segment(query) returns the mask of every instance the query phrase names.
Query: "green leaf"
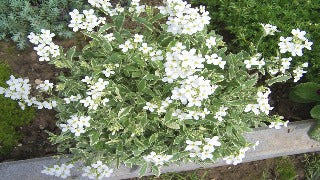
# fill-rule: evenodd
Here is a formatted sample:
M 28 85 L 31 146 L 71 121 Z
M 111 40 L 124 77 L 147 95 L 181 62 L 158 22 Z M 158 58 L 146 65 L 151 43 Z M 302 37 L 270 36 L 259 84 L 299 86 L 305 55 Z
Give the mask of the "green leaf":
M 68 50 L 66 54 L 67 60 L 72 61 L 73 58 L 76 50 L 76 46 L 74 46 Z
M 115 39 L 119 42 L 117 43 L 122 43 L 120 44 L 124 43 L 124 40 L 119 32 L 115 31 L 116 32 L 113 32 Z
M 139 173 L 139 177 L 141 177 L 146 174 L 146 172 L 148 168 L 148 163 L 146 162 L 144 162 L 142 166 L 140 168 Z
M 178 123 L 174 122 L 170 122 L 165 124 L 168 128 L 173 129 L 180 129 L 180 125 Z
M 143 91 L 146 87 L 146 80 L 141 80 L 138 84 L 138 86 L 137 84 L 138 90 L 139 92 L 143 92 Z
M 92 131 L 89 135 L 90 142 L 90 146 L 96 145 L 99 141 L 100 135 L 101 134 L 97 131 Z
M 99 35 L 103 33 L 113 27 L 114 27 L 114 26 L 110 24 L 106 24 L 104 25 L 99 29 L 98 34 Z
M 319 119 L 320 121 L 320 105 L 317 105 L 311 109 L 310 113 L 312 118 Z
M 319 96 L 317 92 L 320 88 L 320 84 L 315 83 L 311 82 L 306 82 L 308 83 L 303 83 L 298 85 L 291 90 L 289 94 L 289 98 L 294 101 L 296 102 L 303 103 L 307 103 L 320 101 L 320 94 Z
M 160 167 L 156 166 L 152 166 L 152 168 L 151 168 L 153 173 L 154 173 L 155 176 L 159 177 L 161 173 Z
M 148 74 L 144 76 L 143 79 L 148 80 L 157 80 L 160 78 L 157 76 L 152 74 Z
M 315 140 L 320 142 L 320 123 L 318 120 L 316 126 L 311 129 L 308 133 L 311 138 Z
M 291 77 L 291 75 L 280 75 L 282 76 L 273 77 L 273 78 L 266 81 L 266 82 L 268 85 L 269 86 L 270 86 L 276 83 L 280 82 L 284 82 L 290 79 Z
M 152 32 L 153 31 L 153 27 L 152 23 L 149 22 L 145 19 L 140 17 L 134 17 L 133 19 L 138 22 L 142 24 L 149 30 Z
M 172 120 L 172 116 L 173 110 L 171 109 L 166 113 L 165 117 L 165 121 L 168 122 Z
M 125 14 L 123 13 L 114 17 L 114 24 L 116 28 L 117 31 L 121 31 L 122 27 L 124 23 L 125 18 Z
M 150 144 L 156 141 L 158 137 L 158 133 L 155 133 L 151 135 L 149 139 L 149 142 Z
M 253 79 L 251 79 L 243 83 L 243 86 L 248 88 L 251 87 L 252 87 L 257 83 L 258 79 L 258 74 L 255 74 L 253 77 Z
M 121 109 L 118 113 L 118 118 L 121 119 L 121 118 L 126 116 L 130 113 L 133 108 L 134 107 L 127 106 L 129 107 L 121 108 Z
M 151 21 L 149 22 L 154 23 L 159 20 L 168 16 L 160 13 L 158 13 L 158 14 L 149 20 Z

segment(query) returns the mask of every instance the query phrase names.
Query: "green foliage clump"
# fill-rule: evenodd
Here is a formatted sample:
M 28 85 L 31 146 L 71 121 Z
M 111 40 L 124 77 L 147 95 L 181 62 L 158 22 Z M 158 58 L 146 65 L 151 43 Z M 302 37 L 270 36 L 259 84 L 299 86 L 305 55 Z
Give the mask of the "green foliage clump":
M 295 167 L 295 166 L 292 161 L 289 157 L 284 157 L 277 159 L 276 164 L 276 171 L 277 179 L 282 180 L 292 180 L 296 179 L 297 175 L 297 173 Z
M 320 179 L 320 154 L 312 153 L 314 154 L 306 154 L 305 157 L 305 170 L 306 176 L 308 180 L 316 180 Z
M 0 40 L 11 38 L 15 42 L 16 42 L 19 49 L 24 49 L 28 45 L 28 41 L 27 36 L 30 32 L 40 32 L 41 29 L 49 29 L 54 32 L 60 37 L 68 38 L 72 37 L 73 34 L 67 26 L 67 23 L 70 18 L 68 12 L 75 8 L 82 9 L 84 0 L 71 1 L 73 0 L 49 0 L 45 1 L 39 0 L 2 0 L 0 4 Z
M 35 114 L 34 109 L 28 107 L 22 111 L 17 102 L 5 97 L 2 95 L 0 95 L 0 155 L 8 153 L 18 142 L 21 136 L 16 130 L 17 127 L 24 125 L 32 120 Z M 5 87 L 8 85 L 5 83 L 9 78 L 11 74 L 8 66 L 0 63 L 0 87 Z
M 307 79 L 314 82 L 320 82 L 320 52 L 320 44 L 318 40 L 320 39 L 320 1 L 308 0 L 294 0 L 290 1 L 276 0 L 204 0 L 192 0 L 193 3 L 197 5 L 201 4 L 206 5 L 212 18 L 210 27 L 223 34 L 230 31 L 231 35 L 228 39 L 232 39 L 229 43 L 231 51 L 236 52 L 243 50 L 249 50 L 251 45 L 257 42 L 260 36 L 257 30 L 261 29 L 260 23 L 271 24 L 276 26 L 282 31 L 276 34 L 280 37 L 290 33 L 291 30 L 298 28 L 307 32 L 308 36 L 308 39 L 314 43 L 312 47 L 313 51 L 307 52 L 306 51 L 304 57 L 293 57 L 296 63 L 308 62 L 312 65 L 307 75 Z M 269 38 L 269 39 L 260 45 L 258 51 L 263 53 L 265 57 L 270 56 L 270 53 L 278 49 L 278 39 Z
M 289 95 L 290 99 L 293 101 L 300 103 L 316 103 L 317 105 L 312 108 L 310 112 L 312 118 L 316 119 L 317 123 L 315 127 L 309 131 L 309 135 L 314 139 L 320 141 L 320 84 L 311 82 L 306 82 L 308 83 L 303 83 L 298 85 L 292 89 Z

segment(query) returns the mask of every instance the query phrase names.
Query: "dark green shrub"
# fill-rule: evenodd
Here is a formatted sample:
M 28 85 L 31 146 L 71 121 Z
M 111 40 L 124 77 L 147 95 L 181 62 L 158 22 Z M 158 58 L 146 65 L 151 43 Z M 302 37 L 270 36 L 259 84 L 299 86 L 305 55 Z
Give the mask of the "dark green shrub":
M 11 38 L 15 42 L 20 49 L 24 49 L 28 44 L 27 35 L 31 32 L 40 32 L 41 29 L 49 29 L 60 37 L 68 38 L 72 37 L 73 34 L 70 28 L 68 28 L 67 23 L 70 18 L 68 12 L 75 8 L 79 9 L 83 9 L 83 0 L 79 0 L 75 1 L 71 0 L 1 0 L 0 7 L 0 40 Z
M 18 127 L 24 125 L 32 120 L 35 114 L 35 109 L 27 107 L 25 110 L 21 110 L 17 102 L 5 97 L 2 95 L 0 95 L 0 155 L 8 153 L 18 142 L 21 137 L 20 133 L 15 129 Z M 6 82 L 11 74 L 8 66 L 4 64 L 0 63 L 0 87 L 7 87 Z
M 225 35 L 226 31 L 232 33 L 226 40 L 232 39 L 228 43 L 233 47 L 229 49 L 235 52 L 245 49 L 250 51 L 251 42 L 256 43 L 261 34 L 257 34 L 261 28 L 260 23 L 269 23 L 278 27 L 282 32 L 277 35 L 280 36 L 287 36 L 294 29 L 298 28 L 307 32 L 308 34 L 308 39 L 314 43 L 312 47 L 313 50 L 305 53 L 304 57 L 294 57 L 294 61 L 298 63 L 304 62 L 308 62 L 312 65 L 307 76 L 308 79 L 314 82 L 320 82 L 320 44 L 318 40 L 320 39 L 320 1 L 310 0 L 294 0 L 290 1 L 276 0 L 204 0 L 192 0 L 193 3 L 197 5 L 201 4 L 206 5 L 212 18 L 210 27 Z M 278 47 L 278 38 L 269 37 L 269 40 L 261 44 L 258 51 L 263 53 L 265 57 L 271 55 Z
M 310 113 L 311 117 L 317 120 L 317 122 L 316 126 L 312 128 L 309 132 L 310 137 L 316 140 L 320 141 L 320 84 L 311 82 L 306 82 L 308 83 L 303 83 L 298 85 L 292 89 L 289 95 L 290 99 L 293 101 L 300 103 L 316 103 L 316 105 L 311 109 Z

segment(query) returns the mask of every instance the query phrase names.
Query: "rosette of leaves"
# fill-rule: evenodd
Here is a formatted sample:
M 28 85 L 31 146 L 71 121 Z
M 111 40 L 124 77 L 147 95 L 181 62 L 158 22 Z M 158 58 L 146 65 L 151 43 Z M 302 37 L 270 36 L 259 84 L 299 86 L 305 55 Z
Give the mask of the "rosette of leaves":
M 292 101 L 300 103 L 315 103 L 316 105 L 311 109 L 310 114 L 312 118 L 316 119 L 316 126 L 312 128 L 309 132 L 310 137 L 318 141 L 320 141 L 320 84 L 311 82 L 306 82 L 308 83 L 302 83 L 293 88 L 290 92 L 289 96 Z
M 177 164 L 191 160 L 195 162 L 203 162 L 198 158 L 191 158 L 186 150 L 186 140 L 201 141 L 205 138 L 211 138 L 217 135 L 222 145 L 216 148 L 213 154 L 213 158 L 204 162 L 211 162 L 236 152 L 243 147 L 249 144 L 243 136 L 244 132 L 250 131 L 255 127 L 262 126 L 274 119 L 265 114 L 243 113 L 247 104 L 257 104 L 257 92 L 262 88 L 257 83 L 260 72 L 264 73 L 264 69 L 248 71 L 245 67 L 244 60 L 250 58 L 250 54 L 243 52 L 236 54 L 226 53 L 227 49 L 224 45 L 222 38 L 213 31 L 209 32 L 205 29 L 193 35 L 175 35 L 166 31 L 167 25 L 162 23 L 165 16 L 159 13 L 157 9 L 147 6 L 147 12 L 140 15 L 129 13 L 127 9 L 122 13 L 111 17 L 109 22 L 95 31 L 82 33 L 92 39 L 80 52 L 73 47 L 51 62 L 59 68 L 65 68 L 70 70 L 59 76 L 57 107 L 59 120 L 57 124 L 66 123 L 73 114 L 91 116 L 90 125 L 79 137 L 68 131 L 51 135 L 50 139 L 54 144 L 58 144 L 58 151 L 63 154 L 69 152 L 73 154 L 71 162 L 81 161 L 88 165 L 100 160 L 108 164 L 118 166 L 124 164 L 130 167 L 136 165 L 140 166 L 140 175 L 145 174 L 149 167 L 156 175 L 160 175 L 160 167 L 146 161 L 143 157 L 148 155 L 153 151 L 159 154 L 173 155 L 169 162 L 164 164 L 173 163 Z M 118 47 L 129 39 L 133 40 L 135 34 L 140 34 L 144 36 L 143 41 L 155 50 L 162 50 L 164 56 L 179 42 L 186 46 L 186 50 L 195 49 L 197 54 L 204 56 L 215 53 L 225 61 L 226 65 L 224 69 L 212 64 L 204 64 L 203 70 L 195 72 L 195 75 L 202 76 L 218 87 L 215 92 L 202 102 L 201 107 L 194 106 L 188 107 L 175 99 L 167 108 L 164 113 L 151 112 L 143 109 L 147 102 L 158 104 L 172 95 L 172 91 L 175 87 L 179 87 L 183 78 L 170 83 L 162 81 L 165 76 L 165 60 L 151 61 L 149 56 L 138 50 L 139 44 L 133 44 L 134 48 L 124 52 Z M 92 77 L 93 82 L 101 78 L 110 83 L 102 93 L 104 98 L 108 98 L 109 102 L 104 106 L 100 106 L 95 110 L 90 110 L 77 100 L 67 105 L 63 99 L 80 94 L 84 100 L 87 96 L 88 88 L 86 83 L 80 81 L 87 76 Z M 181 120 L 172 113 L 177 109 L 184 111 L 201 111 L 206 107 L 211 113 L 202 119 Z M 222 105 L 229 108 L 227 114 L 221 122 L 213 117 Z M 217 45 L 209 49 L 206 45 L 206 40 L 210 37 L 216 38 Z M 115 72 L 109 78 L 102 73 L 107 68 L 111 68 Z M 107 33 L 113 33 L 115 40 L 110 42 L 103 36 Z M 269 84 L 288 79 L 282 76 L 270 80 Z M 134 25 L 131 29 L 129 25 Z

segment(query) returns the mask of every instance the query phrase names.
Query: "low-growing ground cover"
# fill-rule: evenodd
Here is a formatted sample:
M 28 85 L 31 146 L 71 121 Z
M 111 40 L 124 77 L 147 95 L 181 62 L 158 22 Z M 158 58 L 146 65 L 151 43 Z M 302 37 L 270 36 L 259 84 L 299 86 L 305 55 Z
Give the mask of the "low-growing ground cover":
M 62 86 L 59 86 L 60 90 L 63 89 L 67 89 L 69 93 L 61 92 L 60 96 L 61 98 L 61 94 L 63 94 L 62 97 L 65 96 L 63 100 L 63 101 L 68 102 L 68 100 L 70 101 L 69 97 L 67 97 L 71 95 L 70 92 L 79 92 L 83 91 L 82 86 L 77 84 L 67 84 L 69 83 L 73 80 L 79 81 L 82 79 L 76 79 L 80 77 L 84 79 L 81 80 L 91 86 L 90 84 L 90 80 L 91 81 L 89 76 L 87 77 L 82 74 L 85 73 L 86 75 L 90 74 L 90 68 L 97 67 L 97 64 L 93 64 L 96 63 L 101 63 L 101 59 L 106 58 L 107 60 L 109 60 L 107 56 L 107 59 L 103 53 L 105 53 L 109 55 L 108 52 L 109 54 L 110 49 L 108 50 L 110 47 L 108 44 L 109 43 L 103 42 L 103 43 L 107 43 L 105 44 L 104 44 L 107 49 L 101 48 L 101 45 L 94 44 L 97 43 L 101 43 L 101 42 L 99 42 L 103 40 L 99 39 L 101 37 L 95 37 L 96 34 L 84 33 L 91 38 L 86 38 L 89 39 L 93 38 L 94 39 L 89 46 L 86 46 L 83 51 L 84 55 L 83 57 L 86 58 L 90 59 L 90 56 L 87 54 L 89 54 L 93 55 L 97 62 L 93 62 L 89 60 L 84 60 L 86 61 L 79 63 L 81 64 L 76 64 L 78 63 L 77 59 L 75 62 L 72 62 L 72 59 L 73 57 L 78 58 L 82 56 L 78 54 L 79 52 L 77 52 L 74 56 L 75 51 L 73 50 L 75 49 L 71 49 L 67 52 L 67 56 L 53 62 L 59 67 L 67 67 L 72 70 L 69 70 L 71 71 L 64 69 L 60 70 L 65 74 L 64 76 L 60 76 L 60 81 L 64 81 L 64 83 L 59 84 Z M 32 82 L 34 82 L 38 79 L 39 79 L 43 80 L 48 79 L 53 82 L 55 83 L 59 81 L 55 78 L 60 74 L 57 72 L 61 71 L 56 69 L 52 66 L 48 65 L 47 64 L 42 62 L 42 63 L 37 62 L 37 55 L 33 52 L 29 52 L 31 51 L 24 53 L 15 53 L 17 52 L 13 50 L 12 47 L 9 47 L 5 50 L 8 51 L 2 54 L 5 56 L 9 56 L 8 60 L 11 57 L 13 57 L 18 54 L 21 54 L 17 57 L 21 58 L 25 58 L 28 60 L 22 61 L 15 61 L 9 62 L 10 65 L 14 67 L 16 71 L 20 72 L 19 75 L 23 77 L 29 77 L 31 80 L 32 84 L 36 84 Z M 123 73 L 124 77 L 129 78 L 133 78 L 133 81 L 136 81 L 138 85 L 138 87 L 137 87 L 130 81 L 131 82 L 125 81 L 123 81 L 122 78 L 113 78 L 115 79 L 110 78 L 113 82 L 111 83 L 115 83 L 113 85 L 118 83 L 122 89 L 121 90 L 127 91 L 128 89 L 133 92 L 126 93 L 128 94 L 131 93 L 131 94 L 136 93 L 136 89 L 138 89 L 138 91 L 143 90 L 145 90 L 147 85 L 148 85 L 147 82 L 151 82 L 157 78 L 158 77 L 152 76 L 154 74 L 150 74 L 146 80 L 147 81 L 140 80 L 142 81 L 138 81 L 139 76 L 139 72 L 136 71 L 138 70 L 134 70 L 134 66 L 137 65 L 133 63 L 128 70 L 124 69 L 126 70 L 117 69 L 117 65 L 113 66 L 115 67 L 111 66 L 109 67 L 108 65 L 104 64 L 106 69 L 104 69 L 103 74 L 104 74 L 103 79 L 105 75 L 107 78 L 111 76 L 115 73 L 114 69 L 111 68 L 114 68 L 118 70 L 119 71 L 115 71 L 120 74 Z M 48 131 L 52 132 L 56 134 L 59 134 L 60 132 L 57 126 L 55 126 L 55 121 L 52 117 L 54 114 L 53 110 L 52 112 L 51 110 L 49 114 L 48 111 L 44 111 L 42 110 L 38 112 L 40 112 L 40 115 L 42 111 L 42 115 L 46 114 L 47 115 L 49 115 L 46 117 L 45 118 L 42 116 L 38 119 L 40 120 L 35 122 L 38 122 L 34 124 L 35 128 L 35 133 L 30 136 L 37 136 L 37 131 L 40 132 L 41 136 L 42 140 L 43 139 L 47 138 L 47 134 L 46 134 L 45 130 L 50 130 Z M 124 54 L 129 50 L 130 52 L 130 49 L 135 49 L 129 45 L 133 45 L 129 43 L 131 42 L 121 44 L 122 42 L 121 38 L 126 38 L 130 39 L 130 30 L 129 31 L 125 31 L 121 32 L 120 30 L 120 32 L 125 34 L 121 35 L 120 33 L 120 39 L 118 34 L 116 37 L 115 36 L 117 42 L 116 43 L 114 42 L 111 43 L 114 39 L 111 38 L 115 38 L 112 36 L 109 35 L 111 34 L 106 34 L 106 36 L 104 37 L 108 38 L 112 39 L 113 40 L 109 40 L 112 46 L 111 48 L 113 48 L 118 49 L 114 51 L 117 53 L 113 53 L 117 55 L 115 55 L 111 58 L 110 58 L 112 62 L 112 58 L 114 60 L 115 56 L 119 61 L 123 61 L 125 59 L 123 55 L 120 53 L 124 53 Z M 84 141 L 88 141 L 89 144 L 90 142 L 90 146 L 93 145 L 93 146 L 99 144 L 99 142 L 97 142 L 98 138 L 99 140 L 101 135 L 101 142 L 102 141 L 104 141 L 104 138 L 113 138 L 111 137 L 106 136 L 101 132 L 108 131 L 112 131 L 112 134 L 114 131 L 115 135 L 117 132 L 122 130 L 125 124 L 120 124 L 122 123 L 126 123 L 128 122 L 124 119 L 122 119 L 123 121 L 119 124 L 117 124 L 113 122 L 110 124 L 113 125 L 109 127 L 105 130 L 101 130 L 100 134 L 93 133 L 93 134 L 89 136 L 89 140 L 88 138 L 83 138 L 87 140 L 82 140 Z M 131 99 L 130 98 L 132 97 L 126 97 L 127 96 L 122 97 L 122 94 L 119 92 L 117 92 L 117 89 L 114 89 L 117 94 L 115 95 L 117 96 L 115 100 L 117 103 L 121 102 L 120 104 L 123 105 L 129 105 L 135 100 Z M 84 150 L 85 148 L 85 144 L 87 143 L 81 143 L 77 145 L 77 148 L 73 148 L 72 151 L 78 153 L 78 157 L 79 157 L 85 154 L 85 153 L 79 151 L 88 151 L 88 153 L 89 153 L 95 149 L 97 150 L 98 149 L 99 151 L 99 147 L 101 150 L 101 147 L 97 146 L 93 149 L 88 149 Z M 158 48 L 160 49 L 166 46 L 167 45 L 162 45 L 158 47 L 158 45 L 154 44 L 152 44 L 152 47 L 150 47 L 146 44 L 144 45 L 142 44 L 140 48 L 134 47 L 137 48 L 137 54 L 141 53 L 142 51 L 142 54 L 147 54 L 149 53 L 143 53 L 150 51 L 150 48 Z M 241 55 L 237 57 L 229 57 L 229 59 L 230 61 L 227 61 L 226 64 L 227 65 L 223 64 L 224 60 L 223 62 L 220 58 L 220 65 L 219 63 L 215 64 L 214 60 L 219 60 L 219 58 L 217 57 L 210 60 L 212 60 L 212 63 L 210 64 L 216 65 L 217 65 L 217 68 L 219 68 L 217 71 L 220 69 L 222 69 L 226 66 L 227 68 L 230 62 L 229 62 L 235 60 L 232 58 L 239 58 Z M 308 117 L 304 114 L 299 112 L 294 111 L 289 113 L 292 113 L 286 117 L 287 120 L 287 117 L 290 117 L 290 119 L 302 119 L 306 117 Z M 154 110 L 154 109 L 158 109 L 154 106 L 156 105 L 149 102 L 149 105 L 148 103 L 144 104 L 147 106 L 143 106 L 143 109 L 147 110 L 145 111 L 150 111 L 148 115 L 146 116 L 150 116 Z M 150 26 L 150 24 L 143 19 L 142 20 L 138 18 L 137 18 L 138 20 L 141 24 L 137 26 L 137 23 L 134 24 L 136 28 L 137 27 L 144 27 L 139 30 L 146 28 L 154 28 Z M 218 119 L 220 121 L 219 119 L 223 119 L 222 117 L 226 116 L 226 110 L 228 109 L 222 108 L 221 110 L 219 109 L 217 113 L 216 113 L 214 118 Z M 135 46 L 142 42 L 139 41 L 143 39 L 143 38 L 147 38 L 145 39 L 151 38 L 151 35 L 147 33 L 148 34 L 144 36 L 138 35 L 139 36 L 134 36 Z M 68 127 L 67 126 L 66 122 L 60 121 L 59 126 L 62 127 L 62 125 L 66 125 L 64 130 L 65 132 L 70 130 L 72 133 L 75 133 L 75 136 L 79 136 L 80 134 L 84 133 L 83 131 L 76 133 L 77 132 L 72 132 L 73 130 Z M 161 124 L 160 122 L 159 126 L 164 125 L 165 125 L 164 128 L 175 129 L 177 128 L 177 124 L 179 127 L 181 124 L 180 122 L 175 124 L 174 122 L 170 122 L 169 124 Z M 160 61 L 164 58 L 162 54 L 158 54 L 158 52 L 154 52 L 152 56 L 150 52 L 150 55 L 154 60 L 151 61 Z M 144 151 L 145 149 L 141 150 L 141 147 L 146 145 L 141 145 L 139 141 L 141 140 L 141 139 L 137 139 L 134 145 L 136 145 L 140 146 L 137 151 L 133 152 L 134 156 L 139 155 L 140 151 Z M 133 136 L 130 136 L 132 137 L 137 136 L 135 135 L 139 136 L 144 133 L 143 131 L 141 132 L 140 133 L 139 128 L 136 132 L 134 128 L 135 127 L 136 129 L 136 126 L 135 126 L 127 131 L 132 132 L 134 132 Z M 183 48 L 183 45 L 179 45 L 178 42 L 178 41 L 173 41 L 178 44 L 175 44 L 175 46 L 172 42 L 171 46 L 167 47 L 167 49 L 162 49 L 165 50 L 170 51 L 170 48 Z M 61 113 L 57 116 L 60 117 L 60 118 L 65 116 L 70 112 L 65 112 L 63 108 L 65 107 L 61 106 L 60 106 L 58 110 Z M 138 67 L 145 70 L 144 73 L 153 73 L 158 74 L 155 76 L 159 75 L 159 72 L 158 72 L 153 69 L 155 67 L 150 68 L 150 69 L 145 69 L 142 67 Z M 121 17 L 117 17 L 115 21 L 116 21 L 115 25 L 118 29 L 119 31 L 122 27 L 121 21 Z M 270 105 L 277 107 L 277 103 L 279 103 L 279 99 L 276 98 L 281 97 L 279 98 L 283 97 L 281 96 L 274 95 L 275 99 L 269 103 L 272 104 Z M 129 112 L 134 113 L 134 111 L 131 112 L 132 108 L 126 109 L 120 109 L 122 107 L 115 106 L 115 108 L 117 108 L 120 110 L 119 112 L 123 112 L 127 117 L 128 112 L 126 111 L 131 111 Z M 196 46 L 192 40 L 193 39 L 185 41 L 184 40 L 183 38 L 182 40 L 185 44 L 186 42 L 187 47 L 190 48 L 190 46 Z M 80 100 L 80 104 L 83 104 L 85 108 L 89 106 L 89 110 L 91 108 L 91 104 L 85 101 L 85 99 L 82 99 L 82 103 Z M 216 39 L 214 40 L 210 38 L 211 40 L 205 44 L 207 45 L 205 46 L 213 46 L 214 48 L 215 44 L 212 42 L 216 42 Z M 60 147 L 60 152 L 66 152 L 68 151 L 63 151 L 66 149 L 64 148 L 69 146 L 68 143 L 67 143 Z M 85 111 L 83 107 L 77 110 L 79 110 L 84 111 L 80 115 L 89 114 L 93 115 L 88 111 L 88 113 Z M 56 136 L 52 136 L 55 138 L 51 138 L 55 141 L 59 143 L 63 142 L 59 140 L 62 140 L 57 138 L 60 138 Z M 70 81 L 65 79 L 73 75 L 75 75 L 71 73 L 73 73 L 77 74 L 75 78 L 70 80 Z M 149 139 L 151 139 L 150 142 L 152 139 L 152 143 L 155 143 L 157 136 L 150 136 Z M 149 90 L 147 95 L 139 95 L 144 97 L 142 98 L 145 98 L 144 96 L 152 96 L 152 91 Z M 99 76 L 99 72 L 94 72 L 92 76 L 93 77 L 97 77 Z M 226 55 L 223 55 L 223 51 L 220 51 L 219 54 L 220 55 L 224 58 L 228 58 Z M 128 22 L 124 21 L 126 22 L 124 25 L 123 23 L 123 27 L 131 29 L 130 28 L 130 24 L 129 26 L 126 24 Z M 139 59 L 135 56 L 132 54 L 129 54 L 133 56 L 131 57 L 138 61 Z M 152 66 L 159 66 L 161 69 L 161 65 L 160 63 L 160 67 L 158 63 L 154 64 L 151 63 Z M 168 77 L 167 75 L 167 80 L 165 81 L 169 81 L 173 80 L 174 81 L 176 79 L 170 79 L 169 75 Z M 124 98 L 124 97 L 128 98 L 130 99 L 125 100 L 127 101 L 122 102 L 122 98 Z M 256 82 L 256 80 L 251 82 L 247 82 L 245 83 L 252 84 L 252 83 L 255 84 Z M 142 64 L 137 64 L 139 65 L 144 64 L 144 65 L 148 64 L 140 61 L 138 62 Z M 168 120 L 173 117 L 171 117 L 170 118 L 168 114 L 168 117 L 165 117 L 165 120 Z M 149 159 L 149 163 L 150 161 L 155 164 L 157 163 L 153 161 L 155 160 Z M 48 152 L 41 153 L 37 155 L 39 155 L 48 154 Z M 252 66 L 256 66 L 260 67 L 260 65 L 259 65 L 253 63 Z M 70 111 L 74 111 L 75 110 L 71 108 L 73 107 L 68 107 Z M 67 63 L 76 63 L 71 67 L 70 68 L 70 64 Z M 106 28 L 107 29 L 111 28 L 107 26 L 104 26 L 102 29 Z M 237 82 L 236 81 L 233 83 L 238 83 L 244 80 L 242 79 Z M 124 88 L 124 86 L 128 86 L 130 88 L 126 89 Z M 47 146 L 52 150 L 53 146 Z M 158 151 L 164 151 L 159 147 Z M 152 169 L 156 172 L 158 169 L 156 168 Z M 218 35 L 217 37 L 217 42 L 220 37 Z M 35 151 L 34 148 L 32 149 L 30 149 L 30 151 Z M 215 36 L 215 34 L 213 33 L 209 35 Z M 157 83 L 155 81 L 153 85 L 157 85 Z M 283 90 L 282 86 L 281 88 L 280 86 L 280 91 Z M 150 134 L 144 134 L 147 136 L 152 135 Z M 80 50 L 81 51 L 82 48 L 78 48 L 78 51 Z M 258 62 L 262 62 L 263 61 L 262 60 L 258 58 L 260 61 Z M 142 101 L 144 100 L 138 99 L 138 101 Z M 37 142 L 33 140 L 33 144 L 34 142 L 36 144 Z M 93 166 L 96 166 L 98 164 L 93 164 Z M 238 102 L 231 102 L 236 104 Z M 22 147 L 24 147 L 24 143 L 23 142 Z M 151 87 L 149 88 L 152 90 L 154 90 Z M 80 107 L 79 103 L 77 106 L 78 107 Z M 220 143 L 215 142 L 216 144 L 216 145 Z M 179 40 L 180 37 L 178 37 L 177 40 Z M 113 62 L 109 63 L 111 64 L 115 63 Z M 95 109 L 93 105 L 92 108 L 93 109 Z M 278 107 L 280 107 L 279 110 L 281 110 L 281 106 Z M 117 115 L 119 119 L 119 113 Z M 66 136 L 62 138 L 68 138 Z M 47 145 L 47 141 L 43 141 L 46 143 Z M 126 66 L 123 64 L 123 68 L 124 67 Z M 80 118 L 81 120 L 81 117 L 85 117 L 84 116 L 81 116 Z M 156 118 L 157 117 L 154 117 L 154 121 Z M 41 123 L 44 124 L 46 125 L 41 125 Z M 127 139 L 130 138 L 130 137 L 126 137 Z M 2 44 L 5 46 L 6 46 L 6 44 Z M 31 63 L 29 64 L 29 59 Z M 121 63 L 126 63 L 125 61 Z M 145 92 L 141 91 L 143 92 L 141 93 L 147 93 Z M 49 151 L 49 153 L 54 151 Z M 136 162 L 136 159 L 134 159 L 131 161 L 135 160 Z M 86 104 L 88 105 L 86 107 L 85 103 Z M 249 55 L 245 55 L 243 56 L 247 56 Z M 213 68 L 211 69 L 215 69 L 215 70 L 217 69 Z M 118 87 L 114 86 L 117 88 L 120 88 Z M 114 102 L 110 102 L 113 103 L 114 106 Z M 295 113 L 297 114 L 299 115 L 295 115 Z M 147 98 L 147 99 L 149 98 L 150 100 L 150 97 Z M 182 101 L 184 100 L 179 99 Z M 253 127 L 254 125 L 250 126 Z M 142 139 L 144 141 L 143 138 L 142 136 Z M 152 155 L 152 151 L 151 154 L 149 155 Z M 134 29 L 133 32 L 135 32 Z M 95 47 L 96 45 L 97 47 L 97 48 Z M 33 74 L 35 72 L 37 73 Z M 276 88 L 275 88 L 276 90 L 278 89 Z M 169 105 L 171 103 L 170 101 Z M 275 114 L 277 112 L 276 110 Z M 120 113 L 121 116 L 122 113 Z M 282 114 L 280 113 L 279 113 L 280 115 Z M 48 117 L 51 116 L 51 120 L 50 117 Z M 161 115 L 160 118 L 162 118 Z M 32 155 L 33 152 L 31 152 Z M 33 155 L 30 156 L 33 157 Z M 75 11 L 74 13 L 76 14 Z M 175 29 L 170 29 L 173 30 Z M 116 34 L 115 31 L 114 33 Z M 98 34 L 99 35 L 102 33 Z M 95 50 L 90 50 L 93 49 Z M 176 50 L 171 50 L 174 51 Z M 7 54 L 12 54 L 10 55 Z M 209 59 L 210 59 L 210 58 L 206 58 Z M 112 69 L 107 69 L 110 68 Z M 256 70 L 259 71 L 261 70 Z M 279 126 L 278 124 L 277 127 Z M 99 162 L 98 160 L 97 163 Z M 158 3 L 157 1 L 156 3 Z M 120 26 L 119 24 L 120 22 Z M 102 30 L 101 32 L 103 32 Z M 211 63 L 207 63 L 209 64 Z M 260 69 L 259 67 L 258 69 Z M 31 70 L 31 72 L 29 71 Z M 232 73 L 231 71 L 230 73 Z M 243 78 L 245 78 L 244 76 Z M 244 86 L 243 88 L 245 88 Z M 231 87 L 230 89 L 232 89 Z M 157 91 L 156 93 L 158 93 Z M 76 95 L 75 93 L 74 95 Z M 61 103 L 60 101 L 59 103 Z M 107 101 L 106 103 L 108 103 Z M 190 106 L 192 106 L 191 104 Z M 166 108 L 165 106 L 164 108 Z M 161 110 L 161 108 L 159 109 Z M 277 109 L 276 107 L 275 109 Z M 161 111 L 159 112 L 161 113 Z M 167 116 L 166 114 L 165 116 Z M 87 118 L 83 118 L 85 119 Z M 175 131 L 174 129 L 173 131 Z M 111 141 L 110 143 L 112 143 Z M 149 158 L 151 158 L 150 156 Z M 124 37 L 121 37 L 122 36 Z M 30 55 L 32 56 L 29 56 Z M 147 56 L 149 55 L 146 55 Z M 232 59 L 234 60 L 231 60 Z M 22 67 L 24 68 L 21 68 Z M 77 69 L 78 68 L 80 69 Z M 84 69 L 81 69 L 82 68 Z M 106 75 L 107 74 L 109 75 Z M 129 104 L 126 104 L 127 103 Z M 162 110 L 163 112 L 163 109 Z M 230 132 L 230 129 L 229 130 Z M 232 129 L 231 130 L 232 132 Z M 58 139 L 55 139 L 56 138 Z M 188 141 L 187 142 L 188 144 Z M 161 143 L 160 144 L 161 146 Z M 190 150 L 190 147 L 189 148 Z M 192 152 L 192 149 L 191 150 Z

